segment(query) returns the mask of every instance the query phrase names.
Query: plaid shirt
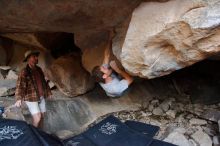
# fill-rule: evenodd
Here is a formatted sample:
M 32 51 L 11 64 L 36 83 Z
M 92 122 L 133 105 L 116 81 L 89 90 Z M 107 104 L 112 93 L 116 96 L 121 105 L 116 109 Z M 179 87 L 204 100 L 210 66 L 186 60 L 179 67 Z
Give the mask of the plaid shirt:
M 20 73 L 17 81 L 15 94 L 16 100 L 21 100 L 33 102 L 38 101 L 40 100 L 39 93 L 37 87 L 36 80 L 32 74 L 31 68 L 27 65 L 26 68 L 22 69 L 21 73 Z M 41 74 L 42 84 L 44 91 L 44 97 L 46 98 L 52 94 L 48 85 L 44 77 L 43 71 L 42 71 L 40 67 L 37 66 L 37 71 Z

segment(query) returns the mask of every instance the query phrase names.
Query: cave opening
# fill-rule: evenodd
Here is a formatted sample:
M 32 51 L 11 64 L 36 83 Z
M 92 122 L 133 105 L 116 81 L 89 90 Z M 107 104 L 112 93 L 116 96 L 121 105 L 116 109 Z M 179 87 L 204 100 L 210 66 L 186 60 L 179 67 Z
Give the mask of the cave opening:
M 62 56 L 72 53 L 81 53 L 81 51 L 79 47 L 77 47 L 74 41 L 74 34 L 72 33 L 56 32 L 58 33 L 36 33 L 36 36 L 39 42 L 49 50 L 50 50 L 52 56 L 56 59 Z
M 211 104 L 215 104 L 220 102 L 220 80 L 219 82 L 220 74 L 220 65 L 219 60 L 207 59 L 202 61 L 201 61 L 183 69 L 176 71 L 169 75 L 162 77 L 163 78 L 169 78 L 174 86 L 174 87 L 178 94 L 182 94 L 187 95 L 189 96 L 192 103 Z

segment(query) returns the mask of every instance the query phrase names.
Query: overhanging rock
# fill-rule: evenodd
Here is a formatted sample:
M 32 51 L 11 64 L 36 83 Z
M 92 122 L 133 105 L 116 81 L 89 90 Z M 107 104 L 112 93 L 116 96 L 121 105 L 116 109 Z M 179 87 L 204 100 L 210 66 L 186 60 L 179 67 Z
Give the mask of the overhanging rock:
M 129 72 L 134 75 L 146 78 L 152 78 L 159 77 L 193 64 L 219 52 L 220 50 L 220 42 L 218 41 L 220 38 L 220 31 L 219 27 L 220 21 L 220 10 L 219 12 L 220 1 L 216 0 L 215 2 L 211 1 L 183 0 L 185 1 L 177 0 L 160 3 L 155 2 L 147 3 L 142 3 L 133 13 L 125 39 L 121 50 L 120 55 L 116 54 L 124 67 Z

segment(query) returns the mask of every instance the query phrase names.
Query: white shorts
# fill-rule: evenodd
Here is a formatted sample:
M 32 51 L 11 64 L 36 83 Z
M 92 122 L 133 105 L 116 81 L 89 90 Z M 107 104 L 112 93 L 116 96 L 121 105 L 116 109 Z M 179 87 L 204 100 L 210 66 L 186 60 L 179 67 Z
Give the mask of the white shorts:
M 41 97 L 39 102 L 33 102 L 25 101 L 26 104 L 29 110 L 32 115 L 39 113 L 43 113 L 46 112 L 46 108 L 45 99 L 42 97 Z

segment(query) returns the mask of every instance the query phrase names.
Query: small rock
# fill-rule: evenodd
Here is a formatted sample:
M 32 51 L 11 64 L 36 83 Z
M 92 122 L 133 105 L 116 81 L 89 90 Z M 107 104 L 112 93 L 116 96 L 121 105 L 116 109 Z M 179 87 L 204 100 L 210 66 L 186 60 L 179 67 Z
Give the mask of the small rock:
M 71 131 L 67 130 L 60 130 L 62 131 L 58 131 L 54 134 L 57 136 L 61 139 L 64 139 L 72 136 L 73 135 L 75 134 Z
M 3 87 L 1 87 L 0 90 L 0 96 L 5 96 L 6 92 L 7 94 L 8 88 L 4 87 Z
M 185 115 L 184 114 L 180 114 L 175 120 L 175 122 L 180 123 L 184 121 L 185 119 Z
M 197 112 L 200 113 L 204 111 L 203 107 L 201 106 L 203 105 L 196 104 L 194 110 L 196 114 Z
M 186 118 L 190 120 L 191 119 L 195 117 L 191 114 L 189 114 L 189 116 L 188 114 Z
M 151 116 L 153 114 L 150 112 L 141 112 L 143 118 L 144 117 Z
M 148 109 L 149 111 L 153 111 L 154 107 L 153 105 L 149 105 Z
M 193 119 L 189 119 L 191 120 L 189 121 L 191 126 L 196 125 L 206 125 L 207 123 L 207 121 L 201 119 L 191 118 Z
M 168 111 L 170 106 L 169 103 L 170 102 L 164 102 L 160 104 L 159 107 L 165 112 L 167 112 Z
M 176 132 L 181 133 L 183 134 L 186 133 L 186 129 L 184 128 L 177 128 L 173 130 Z
M 139 120 L 139 121 L 143 123 L 150 123 L 150 118 L 146 117 L 144 117 Z
M 164 139 L 164 141 L 174 144 L 178 145 L 179 146 L 191 146 L 190 143 L 185 136 L 181 133 L 175 131 L 171 133 L 170 133 L 167 138 Z
M 169 110 L 166 112 L 166 116 L 167 115 L 170 117 L 175 118 L 176 116 L 176 111 L 174 110 Z
M 219 146 L 220 144 L 220 136 L 214 136 L 213 138 L 213 142 L 214 146 Z
M 53 87 L 55 87 L 55 84 L 51 81 L 49 81 L 49 86 L 51 90 Z
M 197 112 L 199 111 L 195 112 L 196 115 L 200 117 L 202 117 L 200 116 L 204 113 L 202 112 Z
M 191 135 L 197 131 L 195 128 L 191 127 L 187 129 L 185 134 L 187 135 Z
M 206 133 L 211 136 L 214 136 L 218 133 L 217 132 L 214 128 L 215 127 L 208 126 L 207 127 L 203 127 L 203 129 L 205 132 Z
M 151 105 L 156 106 L 160 105 L 159 104 L 159 100 L 156 99 L 151 101 Z
M 189 139 L 190 146 L 198 146 L 198 145 L 193 139 Z
M 153 110 L 153 114 L 156 115 L 160 116 L 163 115 L 163 110 L 159 107 L 158 107 Z
M 16 71 L 11 70 L 8 72 L 8 76 L 7 74 L 6 79 L 13 79 L 17 80 L 18 76 L 15 72 Z
M 193 134 L 192 137 L 200 146 L 212 146 L 212 141 L 210 137 L 205 133 L 201 130 L 199 130 Z
M 195 126 L 195 127 L 197 130 L 195 131 L 203 131 L 203 128 L 202 127 L 198 125 L 199 126 Z
M 157 120 L 153 120 L 151 118 L 149 123 L 153 125 L 155 125 L 161 127 L 162 123 Z
M 161 125 L 165 125 L 169 123 L 169 121 L 167 120 L 163 119 L 159 121 L 163 124 Z

